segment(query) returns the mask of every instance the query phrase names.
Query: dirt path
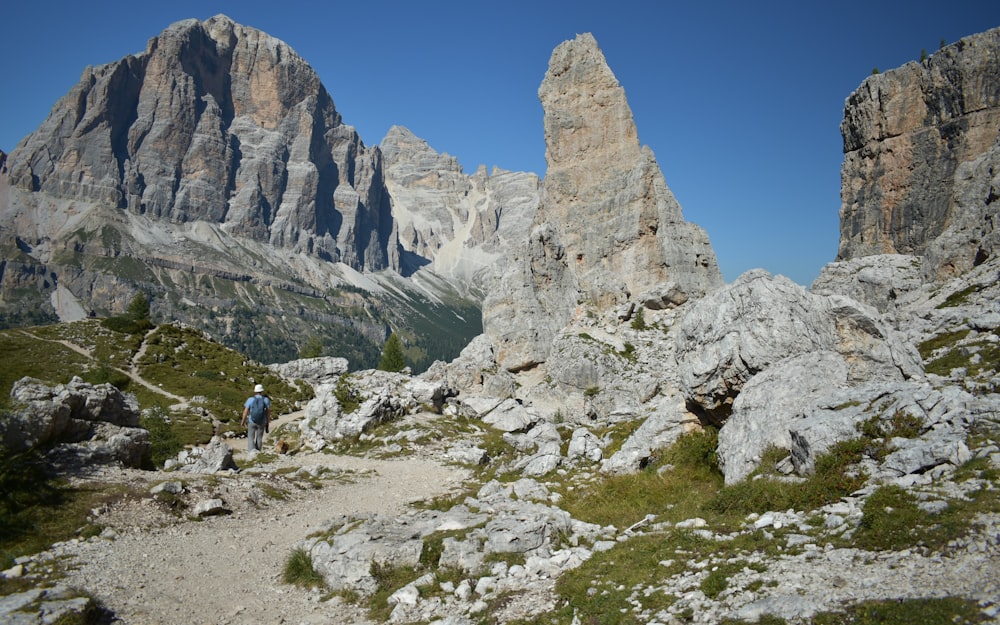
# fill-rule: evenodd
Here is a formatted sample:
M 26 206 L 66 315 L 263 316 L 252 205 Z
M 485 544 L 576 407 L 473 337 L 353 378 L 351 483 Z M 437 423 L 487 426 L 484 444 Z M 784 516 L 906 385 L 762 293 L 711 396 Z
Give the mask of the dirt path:
M 324 482 L 322 489 L 307 491 L 293 501 L 269 500 L 260 507 L 248 507 L 233 514 L 121 534 L 115 541 L 88 541 L 79 545 L 66 583 L 89 590 L 117 615 L 121 623 L 134 625 L 294 623 L 367 623 L 359 609 L 336 600 L 320 602 L 318 593 L 287 585 L 280 581 L 283 565 L 297 542 L 320 529 L 325 521 L 350 513 L 399 513 L 410 502 L 440 495 L 459 487 L 465 476 L 460 470 L 425 459 L 379 460 L 317 454 L 296 455 L 282 460 L 302 465 L 319 464 L 353 475 L 351 483 Z M 249 475 L 231 479 L 230 486 L 249 488 Z

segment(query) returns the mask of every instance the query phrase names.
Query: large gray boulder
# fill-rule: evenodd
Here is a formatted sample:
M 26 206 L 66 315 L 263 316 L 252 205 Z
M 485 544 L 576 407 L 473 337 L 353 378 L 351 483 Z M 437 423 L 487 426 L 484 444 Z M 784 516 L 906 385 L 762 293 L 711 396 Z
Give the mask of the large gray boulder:
M 907 296 L 919 290 L 923 285 L 923 259 L 917 256 L 898 254 L 880 254 L 829 263 L 822 268 L 819 275 L 809 288 L 812 293 L 820 295 L 845 295 L 884 312 L 894 309 L 907 300 Z
M 213 437 L 208 445 L 183 452 L 177 470 L 190 473 L 207 474 L 213 474 L 220 471 L 236 470 L 238 468 L 233 458 L 233 449 L 219 437 Z
M 412 377 L 408 374 L 373 370 L 352 373 L 336 383 L 323 383 L 315 388 L 315 397 L 304 407 L 305 417 L 299 426 L 304 434 L 321 445 L 325 442 L 357 437 L 380 424 L 394 420 L 404 415 L 426 410 L 440 413 L 447 399 L 456 394 L 445 382 Z M 351 395 L 360 403 L 357 408 L 346 412 L 337 397 L 338 390 Z
M 268 367 L 286 379 L 300 379 L 314 386 L 323 383 L 331 381 L 348 372 L 349 364 L 347 358 L 335 357 L 318 357 L 294 360 L 284 363 L 272 364 Z
M 758 466 L 764 451 L 771 447 L 792 449 L 790 430 L 800 428 L 801 421 L 815 414 L 834 397 L 853 397 L 848 384 L 848 363 L 836 352 L 822 350 L 791 357 L 754 376 L 745 384 L 733 403 L 732 413 L 719 431 L 718 460 L 727 484 L 742 480 Z M 852 418 L 834 420 L 830 418 L 824 419 L 831 431 L 815 448 L 826 447 L 855 433 L 854 426 L 860 417 L 858 411 L 851 411 Z M 853 405 L 849 399 L 844 399 L 844 404 Z M 824 412 L 824 417 L 834 417 Z
M 825 351 L 837 352 L 848 364 L 847 381 L 852 383 L 873 378 L 899 380 L 922 374 L 922 365 L 917 351 L 882 319 L 876 310 L 844 296 L 821 296 L 812 294 L 783 276 L 773 276 L 762 270 L 754 270 L 744 274 L 731 284 L 695 302 L 684 311 L 677 335 L 677 360 L 681 386 L 690 401 L 720 422 L 728 416 L 734 400 L 752 377 L 785 359 L 804 354 Z
M 14 383 L 11 392 L 11 408 L 0 414 L 0 439 L 7 448 L 17 450 L 32 448 L 46 449 L 58 447 L 65 452 L 72 452 L 83 462 L 119 462 L 126 466 L 137 467 L 143 466 L 149 458 L 150 444 L 148 432 L 139 427 L 139 411 L 135 396 L 124 394 L 111 384 L 92 385 L 75 376 L 68 384 L 50 386 L 36 379 L 26 377 Z

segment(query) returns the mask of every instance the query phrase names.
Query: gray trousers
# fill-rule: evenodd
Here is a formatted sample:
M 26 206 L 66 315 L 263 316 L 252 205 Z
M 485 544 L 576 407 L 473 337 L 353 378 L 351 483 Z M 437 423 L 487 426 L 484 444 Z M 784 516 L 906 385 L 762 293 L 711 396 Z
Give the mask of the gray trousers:
M 247 451 L 262 451 L 263 438 L 265 429 L 265 424 L 256 424 L 251 420 L 248 419 L 247 428 L 248 428 L 247 437 Z

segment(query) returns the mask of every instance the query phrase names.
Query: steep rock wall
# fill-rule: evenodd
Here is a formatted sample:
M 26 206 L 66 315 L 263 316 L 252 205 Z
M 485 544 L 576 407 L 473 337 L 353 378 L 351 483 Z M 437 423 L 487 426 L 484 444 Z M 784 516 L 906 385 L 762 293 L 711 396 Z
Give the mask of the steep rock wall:
M 997 245 L 994 233 L 999 181 L 992 165 L 1000 159 L 1000 28 L 963 39 L 940 50 L 922 62 L 912 62 L 893 70 L 870 76 L 847 99 L 841 128 L 845 155 L 842 171 L 841 237 L 837 260 L 848 260 L 870 255 L 892 253 L 926 256 L 925 270 L 927 279 L 938 281 L 963 273 L 996 253 Z
M 173 24 L 150 41 L 145 52 L 101 67 L 87 67 L 77 85 L 55 105 L 46 121 L 11 153 L 8 164 L 11 184 L 21 190 L 120 208 L 131 212 L 173 222 L 205 221 L 220 224 L 230 233 L 347 264 L 355 268 L 376 270 L 399 265 L 379 151 L 366 147 L 352 127 L 343 124 L 331 98 L 312 69 L 287 44 L 221 15 L 202 22 L 192 19 Z
M 484 329 L 497 348 L 499 362 L 512 371 L 527 368 L 546 360 L 553 338 L 583 304 L 605 310 L 639 297 L 644 292 L 672 283 L 674 290 L 694 298 L 722 285 L 721 274 L 705 231 L 683 219 L 679 205 L 670 191 L 650 149 L 639 144 L 638 133 L 624 93 L 592 35 L 586 34 L 561 44 L 554 51 L 539 92 L 544 111 L 547 170 L 542 187 L 540 203 L 529 238 L 496 268 L 496 280 L 484 302 Z

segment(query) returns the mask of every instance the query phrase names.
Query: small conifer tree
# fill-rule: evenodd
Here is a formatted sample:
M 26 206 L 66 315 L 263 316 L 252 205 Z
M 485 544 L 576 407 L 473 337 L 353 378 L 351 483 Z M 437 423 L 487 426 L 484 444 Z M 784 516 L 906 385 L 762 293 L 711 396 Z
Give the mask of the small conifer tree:
M 405 359 L 401 342 L 397 335 L 393 333 L 387 339 L 377 367 L 380 370 L 394 372 L 400 372 L 406 366 Z
M 147 297 L 142 293 L 138 293 L 130 301 L 126 309 L 125 316 L 132 321 L 140 322 L 149 320 L 150 306 Z

